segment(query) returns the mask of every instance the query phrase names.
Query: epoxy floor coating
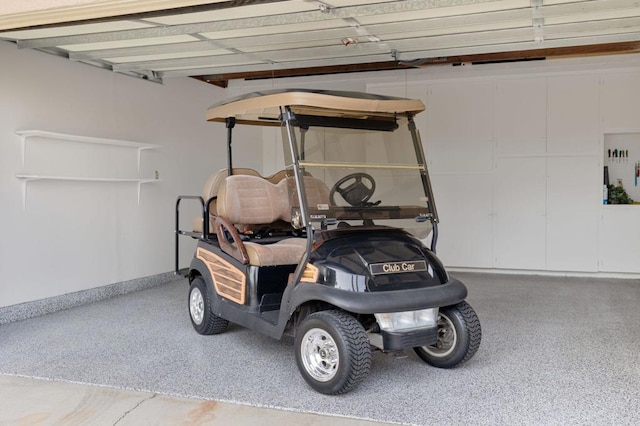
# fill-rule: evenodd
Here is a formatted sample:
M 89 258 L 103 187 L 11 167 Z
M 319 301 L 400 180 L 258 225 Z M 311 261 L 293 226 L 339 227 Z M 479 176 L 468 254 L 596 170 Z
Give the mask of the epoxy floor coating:
M 455 275 L 469 286 L 468 302 L 475 308 L 483 326 L 483 340 L 477 355 L 461 368 L 443 371 L 428 366 L 412 353 L 402 360 L 379 353 L 374 354 L 371 374 L 357 389 L 343 396 L 324 396 L 311 390 L 297 372 L 291 342 L 274 340 L 233 324 L 225 334 L 201 337 L 192 329 L 187 312 L 187 285 L 185 280 L 40 317 L 0 326 L 0 373 L 38 377 L 257 406 L 391 422 L 425 425 L 477 424 L 640 424 L 640 280 L 558 278 L 464 273 Z

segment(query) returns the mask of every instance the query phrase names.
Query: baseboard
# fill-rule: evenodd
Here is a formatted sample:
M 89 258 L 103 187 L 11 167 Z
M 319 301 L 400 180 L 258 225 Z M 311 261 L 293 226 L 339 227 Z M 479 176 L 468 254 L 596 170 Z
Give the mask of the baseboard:
M 117 296 L 153 287 L 173 281 L 183 280 L 182 276 L 176 275 L 172 272 L 169 272 L 160 274 L 126 281 L 58 296 L 27 302 L 0 308 L 0 325 L 39 316 Z
M 455 267 L 447 267 L 447 272 L 458 273 L 477 273 L 503 275 L 528 275 L 535 276 L 579 278 L 597 278 L 630 279 L 635 280 L 640 279 L 640 274 L 636 273 L 608 272 L 587 272 L 565 271 L 548 271 L 532 270 L 510 269 L 473 268 Z

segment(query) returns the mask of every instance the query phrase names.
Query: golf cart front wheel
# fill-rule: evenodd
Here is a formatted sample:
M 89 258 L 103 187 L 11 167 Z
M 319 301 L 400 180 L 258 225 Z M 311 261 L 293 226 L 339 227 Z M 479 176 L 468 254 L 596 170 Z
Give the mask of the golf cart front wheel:
M 188 305 L 191 322 L 194 328 L 199 334 L 206 335 L 219 334 L 226 330 L 228 325 L 228 321 L 215 315 L 211 311 L 211 295 L 207 288 L 205 281 L 200 277 L 196 277 L 191 284 L 189 294 Z
M 418 347 L 414 348 L 418 356 L 427 363 L 433 366 L 441 368 L 453 368 L 471 359 L 480 346 L 481 338 L 481 327 L 477 315 L 471 306 L 465 302 L 461 302 L 456 305 L 440 308 L 437 324 L 437 341 L 435 345 Z
M 301 324 L 296 333 L 294 345 L 297 365 L 304 379 L 312 388 L 321 393 L 330 395 L 346 393 L 362 381 L 369 374 L 371 363 L 371 350 L 369 340 L 363 327 L 354 317 L 346 313 L 338 311 L 321 311 L 310 315 Z

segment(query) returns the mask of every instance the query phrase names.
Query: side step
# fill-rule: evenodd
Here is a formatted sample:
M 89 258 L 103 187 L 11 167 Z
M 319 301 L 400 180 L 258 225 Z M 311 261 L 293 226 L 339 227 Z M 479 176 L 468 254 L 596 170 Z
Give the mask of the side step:
M 260 316 L 262 319 L 274 325 L 276 325 L 278 322 L 280 311 L 281 310 L 274 310 L 270 311 L 266 311 L 261 313 Z

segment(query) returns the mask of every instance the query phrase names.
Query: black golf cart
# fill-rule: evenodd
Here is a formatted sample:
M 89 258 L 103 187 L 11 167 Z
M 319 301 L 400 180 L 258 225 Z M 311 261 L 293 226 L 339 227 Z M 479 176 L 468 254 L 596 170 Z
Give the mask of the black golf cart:
M 312 90 L 282 90 L 250 94 L 212 107 L 207 112 L 207 120 L 227 123 L 228 167 L 209 178 L 202 196 L 179 196 L 176 205 L 176 269 L 178 273 L 178 235 L 187 235 L 198 239 L 195 255 L 187 274 L 190 286 L 188 305 L 192 325 L 199 334 L 221 334 L 230 321 L 280 340 L 286 333 L 293 336 L 296 361 L 302 376 L 315 391 L 335 395 L 351 390 L 369 374 L 372 350 L 398 354 L 411 347 L 423 361 L 437 367 L 452 368 L 472 358 L 481 343 L 481 326 L 473 309 L 464 301 L 468 291 L 462 283 L 448 275 L 435 253 L 438 219 L 423 149 L 412 117 L 425 109 L 421 101 L 359 93 Z M 253 169 L 233 168 L 231 144 L 234 125 L 281 126 L 285 169 L 271 176 L 262 176 Z M 201 203 L 202 215 L 195 220 L 193 232 L 179 230 L 180 201 L 193 198 Z M 430 237 L 430 249 L 421 241 Z

